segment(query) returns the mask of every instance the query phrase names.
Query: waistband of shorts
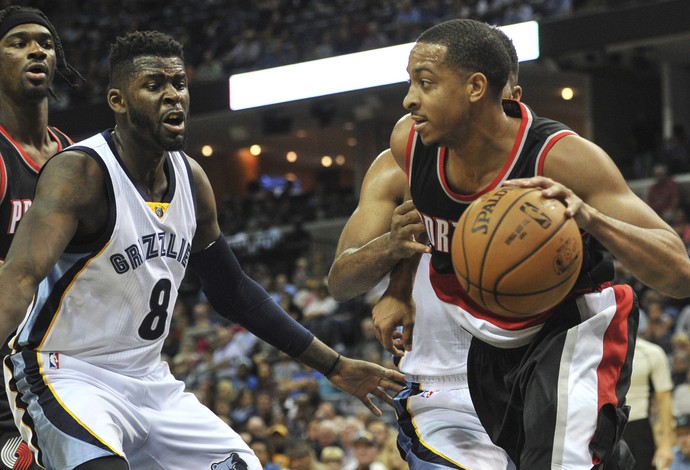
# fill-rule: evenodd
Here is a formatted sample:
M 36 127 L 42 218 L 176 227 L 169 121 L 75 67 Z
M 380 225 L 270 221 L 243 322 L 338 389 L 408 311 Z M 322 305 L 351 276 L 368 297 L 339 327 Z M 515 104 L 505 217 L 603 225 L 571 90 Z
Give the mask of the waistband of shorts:
M 406 374 L 406 379 L 407 383 L 410 388 L 427 389 L 431 387 L 450 388 L 468 388 L 468 379 L 466 373 L 457 374 L 438 376 L 434 376 L 412 375 Z

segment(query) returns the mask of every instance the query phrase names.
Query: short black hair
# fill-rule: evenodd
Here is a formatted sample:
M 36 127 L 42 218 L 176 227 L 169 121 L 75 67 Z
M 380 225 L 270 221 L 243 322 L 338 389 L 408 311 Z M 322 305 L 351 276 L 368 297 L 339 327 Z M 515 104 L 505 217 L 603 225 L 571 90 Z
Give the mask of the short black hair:
M 518 82 L 519 68 L 519 58 L 515 47 L 513 42 L 511 38 L 504 33 L 501 29 L 495 28 L 494 30 L 498 37 L 504 44 L 504 46 L 509 55 L 510 59 L 510 76 L 514 81 L 515 86 Z
M 184 60 L 183 49 L 182 45 L 167 34 L 157 31 L 136 31 L 117 38 L 110 48 L 109 63 L 110 67 L 109 76 L 110 87 L 116 87 L 121 85 L 122 80 L 134 74 L 134 59 L 141 56 L 176 57 Z
M 444 61 L 449 66 L 462 74 L 483 73 L 486 77 L 493 94 L 498 98 L 501 94 L 511 72 L 511 56 L 505 43 L 496 32 L 497 28 L 486 23 L 469 19 L 454 19 L 443 22 L 428 29 L 421 34 L 417 40 L 418 43 L 438 44 L 448 47 Z
M 82 75 L 67 62 L 61 40 L 55 28 L 46 15 L 40 10 L 35 8 L 13 5 L 0 11 L 0 26 L 6 21 L 17 15 L 37 17 L 38 21 L 48 29 L 53 38 L 54 45 L 57 58 L 57 71 L 59 75 L 63 77 L 70 87 L 75 88 L 79 86 L 80 82 L 86 82 Z

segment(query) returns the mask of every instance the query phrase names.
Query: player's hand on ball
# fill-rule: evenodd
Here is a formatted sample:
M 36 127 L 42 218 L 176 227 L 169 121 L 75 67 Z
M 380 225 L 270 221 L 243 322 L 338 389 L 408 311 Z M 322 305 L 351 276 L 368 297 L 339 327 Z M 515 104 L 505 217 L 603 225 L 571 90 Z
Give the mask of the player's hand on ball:
M 372 311 L 372 316 L 377 338 L 385 348 L 387 350 L 396 356 L 403 356 L 405 350 L 409 351 L 412 347 L 412 338 L 415 320 L 415 315 L 416 307 L 413 299 L 403 300 L 395 296 L 384 294 L 375 305 Z M 397 330 L 398 327 L 402 327 L 402 337 Z
M 530 178 L 508 180 L 503 185 L 526 187 L 535 187 L 542 188 L 542 195 L 547 198 L 557 199 L 564 203 L 566 207 L 566 216 L 574 219 L 580 228 L 587 230 L 591 217 L 591 212 L 593 208 L 586 204 L 571 190 L 562 184 L 543 176 L 537 176 Z
M 417 253 L 426 253 L 430 252 L 430 248 L 424 243 L 420 243 L 417 239 L 426 233 L 424 225 L 418 212 L 412 201 L 410 200 L 404 202 L 395 209 L 392 218 L 388 245 L 395 258 L 401 259 L 409 257 Z
M 386 391 L 389 390 L 396 393 L 402 390 L 405 379 L 403 373 L 369 362 L 356 360 L 341 356 L 334 371 L 328 378 L 334 386 L 358 398 L 375 416 L 382 416 L 382 411 L 371 401 L 370 394 L 393 406 L 393 401 Z

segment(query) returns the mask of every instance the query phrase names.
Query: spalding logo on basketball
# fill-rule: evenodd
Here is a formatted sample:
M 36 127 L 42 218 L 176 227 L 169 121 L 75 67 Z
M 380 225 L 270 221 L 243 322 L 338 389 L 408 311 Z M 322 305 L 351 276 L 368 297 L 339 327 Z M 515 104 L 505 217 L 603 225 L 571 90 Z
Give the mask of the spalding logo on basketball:
M 542 198 L 541 189 L 507 186 L 498 188 L 480 197 L 467 208 L 456 226 L 452 241 L 451 253 L 454 269 L 461 286 L 472 300 L 487 310 L 500 315 L 515 317 L 524 317 L 544 312 L 560 303 L 572 289 L 577 279 L 582 263 L 582 238 L 575 220 L 565 217 L 565 205 L 558 200 Z

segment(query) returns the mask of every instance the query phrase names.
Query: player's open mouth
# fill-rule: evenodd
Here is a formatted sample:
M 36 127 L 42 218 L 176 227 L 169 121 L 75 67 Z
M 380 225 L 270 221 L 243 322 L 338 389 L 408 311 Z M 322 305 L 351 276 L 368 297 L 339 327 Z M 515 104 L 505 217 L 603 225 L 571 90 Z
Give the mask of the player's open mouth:
M 179 111 L 174 111 L 165 115 L 163 119 L 163 124 L 165 128 L 171 132 L 176 133 L 183 133 L 185 128 L 185 117 L 183 112 Z
M 47 67 L 43 64 L 34 64 L 27 68 L 26 74 L 29 79 L 33 81 L 41 80 L 45 80 L 47 76 Z

